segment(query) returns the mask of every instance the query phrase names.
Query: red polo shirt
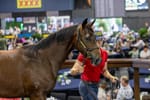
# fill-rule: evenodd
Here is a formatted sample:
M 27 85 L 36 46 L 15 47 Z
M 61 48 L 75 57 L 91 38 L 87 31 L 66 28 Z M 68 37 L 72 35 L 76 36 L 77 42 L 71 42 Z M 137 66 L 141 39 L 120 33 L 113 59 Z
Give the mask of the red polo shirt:
M 84 70 L 82 74 L 81 75 L 81 79 L 86 81 L 95 82 L 99 82 L 101 74 L 103 73 L 103 69 L 105 65 L 105 63 L 107 60 L 108 56 L 107 52 L 103 49 L 100 49 L 101 55 L 100 54 L 102 61 L 101 59 L 101 63 L 99 65 L 95 66 L 92 65 L 90 59 L 86 58 L 84 58 L 84 56 L 80 53 L 77 59 L 81 62 L 84 62 Z

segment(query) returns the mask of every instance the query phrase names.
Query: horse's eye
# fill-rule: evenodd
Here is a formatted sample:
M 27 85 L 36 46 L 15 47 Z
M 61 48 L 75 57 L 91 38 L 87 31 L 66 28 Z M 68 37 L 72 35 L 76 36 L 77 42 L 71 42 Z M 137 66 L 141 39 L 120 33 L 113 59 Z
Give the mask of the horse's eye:
M 93 29 L 91 27 L 89 28 L 88 29 L 89 34 L 90 33 L 94 33 Z
M 90 28 L 90 30 L 89 28 L 90 32 L 94 33 L 92 32 L 94 32 L 93 29 Z
M 89 37 L 85 37 L 86 42 L 87 41 L 91 41 L 90 35 Z
M 90 34 L 86 34 L 85 36 L 85 40 L 88 41 L 90 40 Z
M 90 37 L 90 34 L 86 34 L 85 38 L 86 36 L 86 38 Z

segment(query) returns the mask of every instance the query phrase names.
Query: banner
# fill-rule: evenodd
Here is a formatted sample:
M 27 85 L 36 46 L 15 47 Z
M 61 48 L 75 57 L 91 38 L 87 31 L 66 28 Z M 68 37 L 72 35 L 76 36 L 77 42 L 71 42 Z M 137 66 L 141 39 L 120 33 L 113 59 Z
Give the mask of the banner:
M 17 0 L 17 7 L 18 9 L 31 8 L 41 8 L 42 6 L 42 0 Z

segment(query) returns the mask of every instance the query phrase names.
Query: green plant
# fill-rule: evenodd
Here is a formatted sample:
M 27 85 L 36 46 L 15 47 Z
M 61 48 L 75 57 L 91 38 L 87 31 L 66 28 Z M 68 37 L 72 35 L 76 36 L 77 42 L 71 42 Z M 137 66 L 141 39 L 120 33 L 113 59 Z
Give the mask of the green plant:
M 119 35 L 119 32 L 118 32 L 113 32 L 112 37 L 116 37 L 118 33 Z
M 7 46 L 6 39 L 2 38 L 0 38 L 0 50 L 6 50 L 7 48 Z
M 35 39 L 41 40 L 43 37 L 41 34 L 37 33 L 36 33 L 32 35 L 32 38 Z
M 145 28 L 140 28 L 138 32 L 141 38 L 143 38 L 147 37 L 147 29 Z

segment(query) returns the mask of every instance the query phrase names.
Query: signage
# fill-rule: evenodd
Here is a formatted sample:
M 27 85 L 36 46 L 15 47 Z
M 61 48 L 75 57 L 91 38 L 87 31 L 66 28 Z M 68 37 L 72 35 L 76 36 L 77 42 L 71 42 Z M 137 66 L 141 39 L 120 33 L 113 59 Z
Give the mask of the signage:
M 42 0 L 17 0 L 17 8 L 20 9 L 33 8 L 41 8 L 42 6 Z

